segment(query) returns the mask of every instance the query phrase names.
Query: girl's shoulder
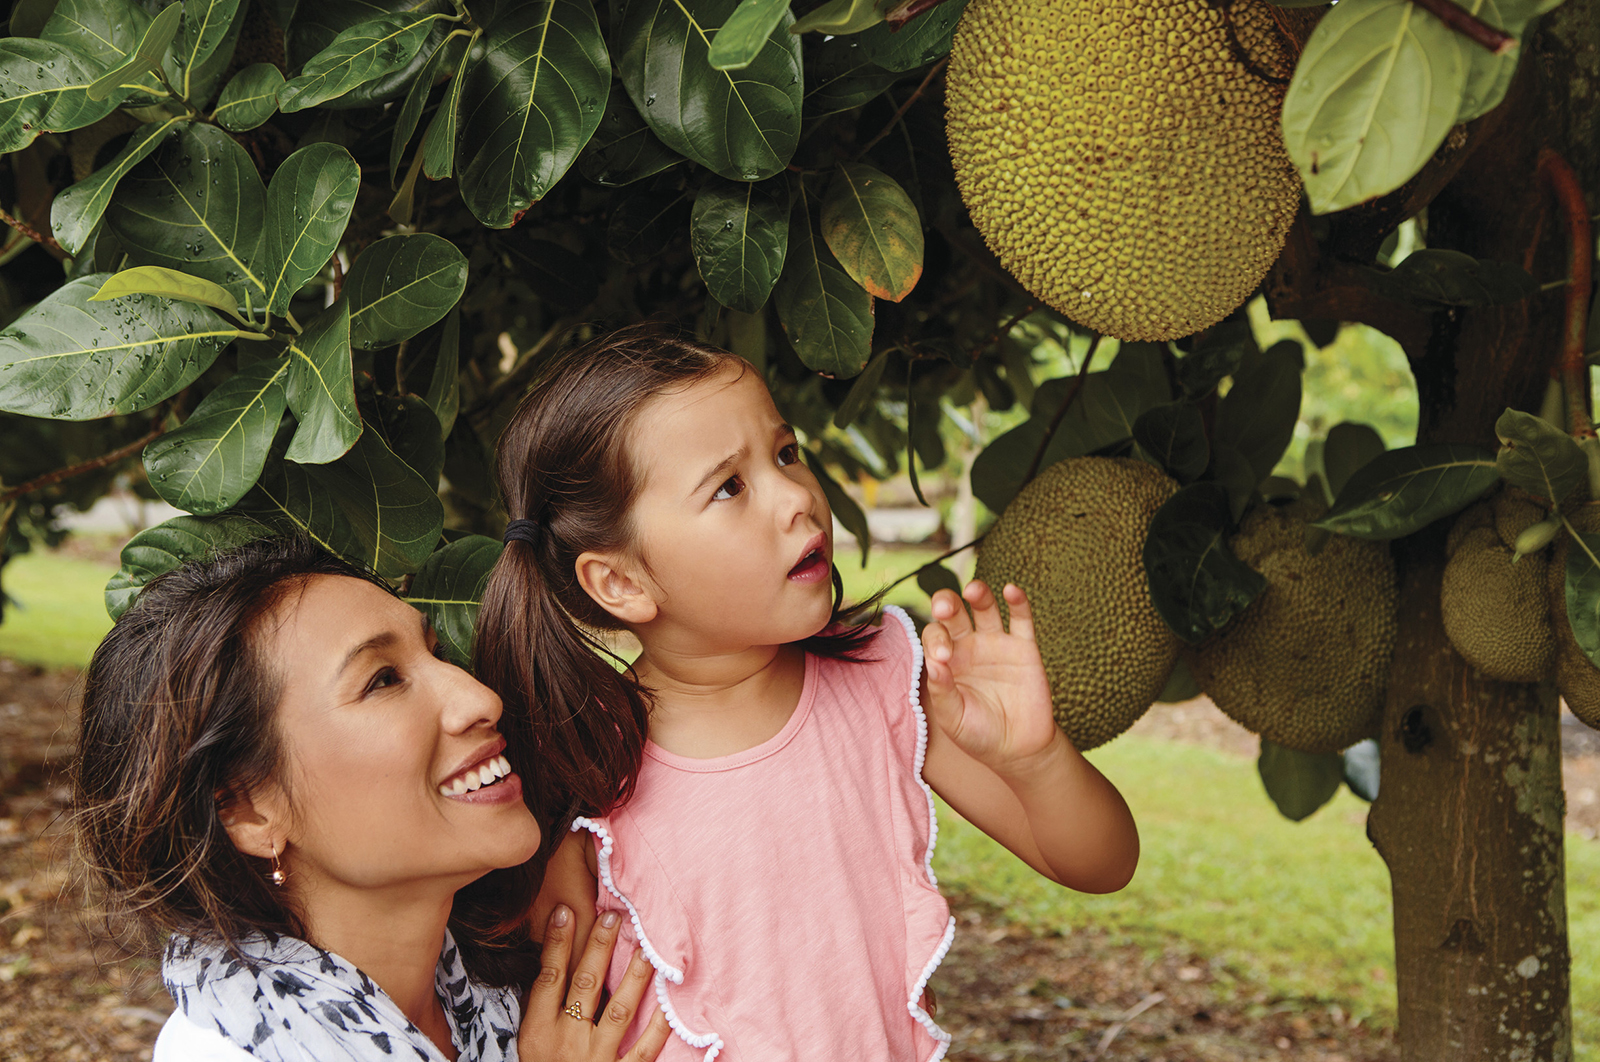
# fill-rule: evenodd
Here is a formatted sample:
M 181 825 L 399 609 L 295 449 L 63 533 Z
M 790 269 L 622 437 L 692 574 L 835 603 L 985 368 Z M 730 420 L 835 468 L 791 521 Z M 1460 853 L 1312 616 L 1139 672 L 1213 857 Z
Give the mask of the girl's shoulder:
M 882 698 L 895 702 L 908 699 L 914 706 L 922 665 L 921 644 L 914 624 L 903 609 L 893 605 L 885 607 L 878 623 L 848 656 L 831 659 L 814 659 L 823 688 L 850 688 Z

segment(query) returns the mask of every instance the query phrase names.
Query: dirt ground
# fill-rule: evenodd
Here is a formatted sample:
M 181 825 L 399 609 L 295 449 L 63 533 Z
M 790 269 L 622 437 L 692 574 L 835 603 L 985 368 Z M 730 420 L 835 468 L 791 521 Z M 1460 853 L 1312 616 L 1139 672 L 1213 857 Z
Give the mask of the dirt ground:
M 955 1036 L 948 1058 L 962 1062 L 1022 1062 L 1110 1060 L 1117 1062 L 1391 1062 L 1397 1055 L 1390 1032 L 1351 1023 L 1336 1005 L 1273 996 L 1220 973 L 1181 940 L 1156 952 L 1091 931 L 1063 935 L 1037 934 L 1004 922 L 997 912 L 956 894 L 950 898 L 959 926 L 955 944 L 934 979 L 940 1023 Z M 153 960 L 128 956 L 112 941 L 73 873 L 62 814 L 68 798 L 64 769 L 71 750 L 74 673 L 41 671 L 0 659 L 0 1062 L 49 1058 L 54 1062 L 133 1062 L 145 1059 L 170 1006 Z M 1257 741 L 1203 700 L 1152 709 L 1134 730 L 1151 737 L 1196 743 L 1253 758 Z M 1592 839 L 1600 830 L 1600 735 L 1568 719 L 1562 729 L 1571 828 Z

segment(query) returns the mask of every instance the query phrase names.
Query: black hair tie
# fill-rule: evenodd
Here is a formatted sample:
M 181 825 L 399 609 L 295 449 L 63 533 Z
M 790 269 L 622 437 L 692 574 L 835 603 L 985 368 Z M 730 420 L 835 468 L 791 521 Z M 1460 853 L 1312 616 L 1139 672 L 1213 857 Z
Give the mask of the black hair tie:
M 521 541 L 534 546 L 538 544 L 539 535 L 541 530 L 538 521 L 531 519 L 514 519 L 508 522 L 503 535 L 503 542 Z

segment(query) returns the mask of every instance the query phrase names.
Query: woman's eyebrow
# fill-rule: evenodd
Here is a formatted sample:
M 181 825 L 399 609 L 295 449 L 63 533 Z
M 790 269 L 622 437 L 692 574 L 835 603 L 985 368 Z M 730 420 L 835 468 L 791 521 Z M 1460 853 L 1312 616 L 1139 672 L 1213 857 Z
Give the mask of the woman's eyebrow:
M 368 651 L 390 647 L 400 640 L 400 636 L 393 630 L 388 630 L 380 633 L 369 638 L 352 648 L 344 657 L 336 673 L 336 677 L 341 676 L 357 658 Z

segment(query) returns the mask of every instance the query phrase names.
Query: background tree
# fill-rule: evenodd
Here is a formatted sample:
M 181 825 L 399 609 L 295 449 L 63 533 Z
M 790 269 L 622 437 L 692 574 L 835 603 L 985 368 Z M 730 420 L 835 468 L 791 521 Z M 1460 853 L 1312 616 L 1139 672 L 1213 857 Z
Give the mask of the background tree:
M 399 581 L 464 658 L 475 596 L 499 548 L 488 455 L 503 420 L 551 350 L 601 324 L 656 314 L 738 352 L 763 370 L 842 521 L 867 547 L 865 516 L 839 483 L 944 465 L 941 425 L 952 406 L 1026 407 L 1032 416 L 979 455 L 971 488 L 997 512 L 1040 467 L 1069 456 L 1134 452 L 1229 495 L 1216 535 L 1262 494 L 1299 411 L 1299 347 L 1258 348 L 1244 312 L 1178 344 L 1123 344 L 1108 368 L 1035 384 L 1034 345 L 1076 328 L 1015 283 L 970 225 L 945 152 L 941 75 L 964 0 L 803 4 L 800 23 L 780 0 L 317 0 L 18 0 L 0 50 L 0 204 L 12 232 L 0 254 L 0 524 L 6 555 L 53 535 L 57 507 L 88 504 L 122 474 L 190 514 L 138 535 L 106 593 L 115 614 L 145 581 L 194 552 L 291 526 Z M 1591 191 L 1600 172 L 1600 8 L 1591 0 L 1549 5 L 1479 0 L 1471 11 L 1522 40 L 1520 51 L 1496 57 L 1397 0 L 1342 0 L 1338 26 L 1311 36 L 1321 8 L 1281 19 L 1303 59 L 1296 78 L 1362 64 L 1385 37 L 1347 24 L 1415 16 L 1427 34 L 1390 36 L 1389 69 L 1453 54 L 1460 73 L 1419 111 L 1402 78 L 1366 82 L 1286 126 L 1288 145 L 1351 135 L 1336 119 L 1359 111 L 1414 150 L 1385 160 L 1353 141 L 1360 181 L 1332 192 L 1298 156 L 1311 195 L 1264 290 L 1274 315 L 1302 320 L 1312 341 L 1331 341 L 1341 320 L 1372 323 L 1405 346 L 1422 401 L 1419 447 L 1381 455 L 1309 454 L 1307 469 L 1350 481 L 1326 523 L 1334 531 L 1394 539 L 1402 577 L 1400 636 L 1382 728 L 1382 783 L 1369 828 L 1394 877 L 1401 1038 L 1406 1058 L 1564 1059 L 1570 1052 L 1557 717 L 1550 687 L 1489 682 L 1453 653 L 1438 618 L 1444 518 L 1498 483 L 1494 429 L 1503 408 L 1537 409 L 1563 336 L 1569 224 L 1539 182 L 1539 149 L 1556 148 Z M 1262 769 L 1280 807 L 1307 814 L 1347 775 L 1371 793 L 1361 764 L 1271 752 Z M 1428 252 L 1388 269 L 1396 227 L 1425 215 Z M 1522 440 L 1570 471 L 1573 454 L 1528 426 Z M 920 573 L 927 589 L 955 579 L 936 564 Z M 1156 579 L 1151 592 L 1181 611 L 1174 588 Z M 1213 433 L 1231 418 L 1232 461 Z M 1579 610 L 1595 596 L 1577 570 Z

